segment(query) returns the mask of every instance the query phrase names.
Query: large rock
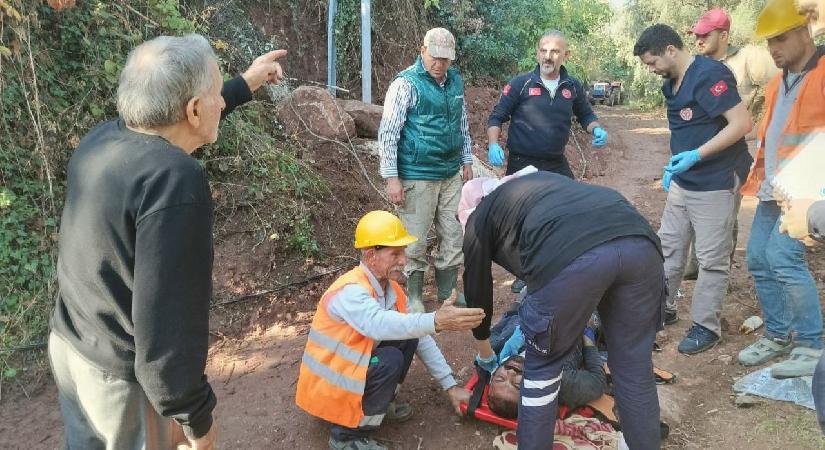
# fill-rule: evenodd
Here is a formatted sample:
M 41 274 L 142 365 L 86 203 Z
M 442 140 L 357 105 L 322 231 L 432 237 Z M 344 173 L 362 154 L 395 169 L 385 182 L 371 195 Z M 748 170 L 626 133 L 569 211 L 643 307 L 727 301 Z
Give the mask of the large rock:
M 379 105 L 368 104 L 357 100 L 337 100 L 338 105 L 354 119 L 358 136 L 365 138 L 377 138 L 378 131 L 383 111 L 383 107 Z
M 312 141 L 330 139 L 345 142 L 352 138 L 356 137 L 356 127 L 353 118 L 337 105 L 335 100 L 326 89 L 314 87 L 302 86 L 296 89 L 280 103 L 277 109 L 277 116 L 288 132 L 296 135 L 300 139 Z

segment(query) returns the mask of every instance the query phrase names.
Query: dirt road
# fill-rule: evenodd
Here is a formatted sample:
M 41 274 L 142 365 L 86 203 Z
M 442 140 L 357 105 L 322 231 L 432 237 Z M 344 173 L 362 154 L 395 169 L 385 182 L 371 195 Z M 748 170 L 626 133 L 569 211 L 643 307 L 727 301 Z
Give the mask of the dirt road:
M 664 350 L 654 356 L 656 364 L 677 374 L 676 384 L 660 387 L 664 418 L 671 423 L 672 435 L 665 443 L 667 448 L 731 448 L 736 449 L 825 448 L 825 441 L 820 437 L 813 412 L 794 405 L 767 402 L 749 409 L 739 409 L 732 404 L 732 381 L 746 372 L 735 363 L 736 353 L 754 338 L 738 335 L 736 329 L 743 319 L 758 312 L 751 282 L 744 266 L 744 249 L 754 204 L 746 200 L 740 216 L 740 239 L 736 253 L 730 291 L 723 314 L 730 326 L 721 345 L 705 353 L 687 358 L 674 350 L 689 325 L 685 300 L 680 305 L 682 321 L 668 329 Z M 298 410 L 293 401 L 298 367 L 310 318 L 309 308 L 272 304 L 263 309 L 241 309 L 232 313 L 219 311 L 213 321 L 214 338 L 207 370 L 219 400 L 216 414 L 222 448 L 320 449 L 326 447 L 327 427 Z M 657 182 L 667 158 L 668 131 L 664 118 L 658 114 L 643 114 L 621 107 L 598 109 L 601 121 L 610 132 L 610 144 L 597 155 L 603 169 L 587 181 L 612 187 L 623 193 L 657 227 L 665 196 Z M 410 422 L 385 426 L 376 436 L 393 449 L 491 448 L 492 438 L 501 431 L 495 426 L 453 416 L 446 398 L 419 362 L 415 362 L 399 397 L 412 403 L 417 413 Z M 0 448 L 60 448 L 61 422 L 54 387 L 47 381 L 29 393 L 30 399 L 13 387 L 0 404 Z M 443 333 L 435 337 L 461 382 L 468 380 L 472 370 L 472 338 L 470 334 Z M 515 298 L 508 287 L 514 278 L 500 269 L 496 271 L 496 310 L 500 312 Z M 253 315 L 252 325 L 244 327 L 242 332 L 226 335 L 222 330 L 239 317 Z M 821 250 L 813 252 L 811 260 L 821 291 L 825 267 Z M 683 290 L 690 299 L 693 282 L 685 282 Z M 322 283 L 312 287 L 315 296 Z

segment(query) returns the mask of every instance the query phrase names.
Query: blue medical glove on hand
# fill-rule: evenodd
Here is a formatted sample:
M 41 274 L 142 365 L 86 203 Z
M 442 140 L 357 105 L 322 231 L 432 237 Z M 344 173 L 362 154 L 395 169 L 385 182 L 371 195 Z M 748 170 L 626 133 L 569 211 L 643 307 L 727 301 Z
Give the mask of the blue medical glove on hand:
M 592 141 L 592 145 L 598 148 L 602 147 L 606 144 L 608 136 L 607 131 L 600 127 L 594 128 L 592 133 L 594 137 Z
M 475 358 L 475 361 L 477 365 L 491 374 L 497 369 L 498 365 L 498 359 L 495 354 L 491 355 L 488 359 L 482 359 L 478 353 Z
M 524 336 L 519 326 L 516 326 L 511 336 L 504 345 L 499 355 L 499 362 L 502 363 L 511 357 L 519 354 L 521 349 L 524 345 Z
M 488 146 L 488 159 L 491 164 L 495 166 L 501 166 L 504 164 L 505 158 L 504 152 L 501 146 L 497 143 L 490 143 Z
M 669 192 L 669 188 L 671 181 L 671 179 L 673 174 L 668 169 L 668 167 L 665 167 L 661 181 L 663 189 L 665 192 Z
M 688 170 L 699 161 L 701 158 L 698 148 L 693 150 L 686 151 L 673 156 L 671 158 L 667 169 L 674 174 L 682 173 Z

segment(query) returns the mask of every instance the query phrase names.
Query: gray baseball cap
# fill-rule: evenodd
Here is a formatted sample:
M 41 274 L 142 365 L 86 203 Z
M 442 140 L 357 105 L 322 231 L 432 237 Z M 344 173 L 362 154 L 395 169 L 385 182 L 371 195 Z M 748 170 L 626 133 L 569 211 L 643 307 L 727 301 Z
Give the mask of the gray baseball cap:
M 423 44 L 428 50 L 429 55 L 435 58 L 446 58 L 450 60 L 455 60 L 455 39 L 451 32 L 444 28 L 432 28 L 425 35 Z

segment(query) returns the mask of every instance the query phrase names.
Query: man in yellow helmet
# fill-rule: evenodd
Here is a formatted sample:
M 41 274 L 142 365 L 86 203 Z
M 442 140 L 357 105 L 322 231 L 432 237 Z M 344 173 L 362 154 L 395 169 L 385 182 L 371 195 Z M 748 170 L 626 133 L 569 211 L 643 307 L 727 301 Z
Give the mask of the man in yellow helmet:
M 296 404 L 307 412 L 332 424 L 329 445 L 331 449 L 378 450 L 386 449 L 368 436 L 385 420 L 407 420 L 412 414 L 411 405 L 393 402 L 398 387 L 404 380 L 414 355 L 418 355 L 430 373 L 447 393 L 454 408 L 460 415 L 459 404 L 469 399 L 469 393 L 457 385 L 448 364 L 430 335 L 439 331 L 460 331 L 472 329 L 481 323 L 485 313 L 479 308 L 458 308 L 453 305 L 455 297 L 445 302 L 439 310 L 431 313 L 412 313 L 404 291 L 395 280 L 404 271 L 406 246 L 418 240 L 407 232 L 399 218 L 386 211 L 371 211 L 360 220 L 355 231 L 355 248 L 362 250 L 360 265 L 338 278 L 322 296 L 312 323 L 302 361 L 297 387 Z
M 765 363 L 777 357 L 790 354 L 789 358 L 770 367 L 771 376 L 785 378 L 812 375 L 822 352 L 823 321 L 817 288 L 806 261 L 804 244 L 780 232 L 781 209 L 776 200 L 782 198 L 774 189 L 772 180 L 812 139 L 825 132 L 825 47 L 815 47 L 807 15 L 800 14 L 795 0 L 769 0 L 757 19 L 756 36 L 767 39 L 772 58 L 782 72 L 769 82 L 766 88 L 766 112 L 757 132 L 758 147 L 755 161 L 741 194 L 757 196 L 759 203 L 754 218 L 747 250 L 747 261 L 765 319 L 766 331 L 764 336 L 740 352 L 738 358 L 740 363 L 747 366 Z

